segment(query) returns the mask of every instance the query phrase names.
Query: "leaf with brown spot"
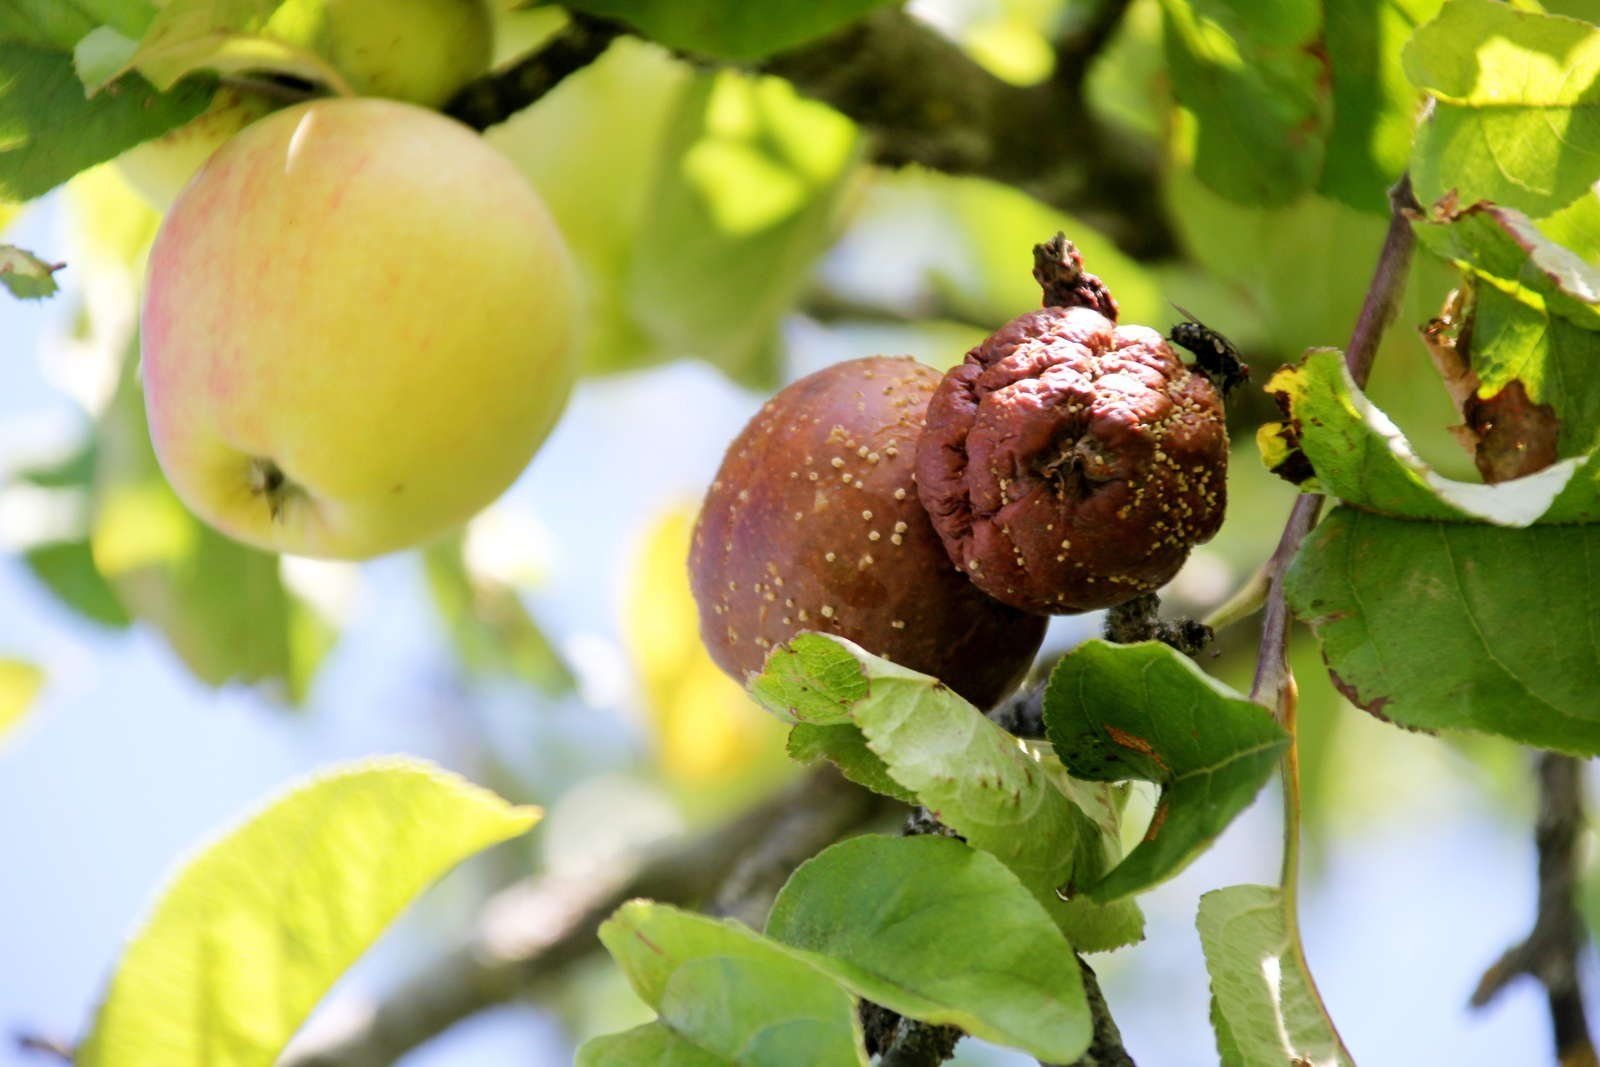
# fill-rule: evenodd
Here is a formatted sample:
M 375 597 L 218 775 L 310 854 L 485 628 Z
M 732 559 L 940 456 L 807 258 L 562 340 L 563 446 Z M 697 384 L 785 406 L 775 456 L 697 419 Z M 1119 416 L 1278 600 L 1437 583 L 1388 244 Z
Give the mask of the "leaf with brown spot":
M 1406 728 L 1469 730 L 1494 734 L 1527 744 L 1585 755 L 1600 754 L 1600 618 L 1600 529 L 1593 525 L 1543 525 L 1515 530 L 1477 524 L 1399 521 L 1340 506 L 1307 539 L 1284 581 L 1289 607 L 1312 627 L 1336 684 L 1357 703 Z
M 1513 379 L 1505 388 L 1487 398 L 1474 395 L 1468 398 L 1463 411 L 1466 422 L 1478 439 L 1474 457 L 1476 466 L 1486 482 L 1496 483 L 1534 473 L 1556 462 L 1560 423 L 1551 405 L 1533 403 L 1522 380 Z
M 1142 891 L 1176 874 L 1194 858 L 1250 803 L 1277 763 L 1288 739 L 1267 711 L 1201 671 L 1192 661 L 1159 642 L 1122 645 L 1095 640 L 1084 643 L 1062 660 L 1051 677 L 1044 704 L 1047 733 L 1068 772 L 1079 778 L 1100 781 L 1146 780 L 1162 786 L 1161 798 L 1144 839 L 1115 868 L 1082 887 L 1093 900 L 1108 901 Z

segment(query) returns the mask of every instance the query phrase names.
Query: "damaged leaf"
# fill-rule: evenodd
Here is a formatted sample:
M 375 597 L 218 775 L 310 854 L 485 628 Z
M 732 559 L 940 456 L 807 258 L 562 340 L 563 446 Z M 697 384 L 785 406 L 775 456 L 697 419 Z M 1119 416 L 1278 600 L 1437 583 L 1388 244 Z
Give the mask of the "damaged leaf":
M 1313 486 L 1353 506 L 1395 518 L 1457 522 L 1482 522 L 1518 528 L 1540 522 L 1584 522 L 1600 516 L 1600 467 L 1586 455 L 1561 461 L 1531 475 L 1490 486 L 1444 478 L 1418 456 L 1401 430 L 1354 385 L 1338 349 L 1315 349 L 1299 365 L 1281 368 L 1266 385 L 1289 409 L 1293 439 L 1317 477 Z M 1509 417 L 1511 404 L 1491 405 L 1484 418 Z M 1289 433 L 1276 423 L 1262 429 L 1263 439 Z M 1286 463 L 1282 456 L 1264 447 L 1267 462 Z M 1501 451 L 1515 451 L 1514 441 L 1501 445 Z
M 1177 874 L 1251 802 L 1271 773 L 1289 740 L 1268 711 L 1203 673 L 1192 661 L 1157 641 L 1124 646 L 1091 639 L 1064 658 L 1051 677 L 1044 704 L 1048 736 L 1069 772 L 1079 778 L 1101 781 L 1143 780 L 1160 784 L 1162 793 L 1144 840 L 1098 881 L 1082 886 L 1093 899 L 1105 901 L 1138 892 Z

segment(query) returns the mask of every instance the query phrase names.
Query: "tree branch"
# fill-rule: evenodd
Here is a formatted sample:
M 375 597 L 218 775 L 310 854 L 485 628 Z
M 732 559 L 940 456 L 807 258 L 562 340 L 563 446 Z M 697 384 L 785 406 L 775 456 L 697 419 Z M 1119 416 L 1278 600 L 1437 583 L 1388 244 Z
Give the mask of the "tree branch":
M 1540 808 L 1535 833 L 1538 858 L 1538 909 L 1535 923 L 1528 937 L 1504 953 L 1484 974 L 1470 1000 L 1474 1008 L 1484 1008 L 1518 976 L 1532 976 L 1545 986 L 1558 1063 L 1565 1067 L 1594 1067 L 1598 1060 L 1584 1009 L 1579 966 L 1588 937 L 1577 902 L 1581 876 L 1580 843 L 1584 828 L 1583 763 L 1573 757 L 1548 752 L 1541 754 L 1538 765 Z
M 1358 387 L 1366 384 L 1382 335 L 1398 309 L 1415 244 L 1412 222 L 1420 212 L 1408 175 L 1403 175 L 1390 192 L 1391 215 L 1379 261 L 1344 356 L 1347 366 Z M 1263 572 L 1269 587 L 1262 627 L 1257 666 L 1251 692 L 1251 698 L 1276 708 L 1292 681 L 1288 670 L 1287 651 L 1290 617 L 1282 586 L 1283 575 L 1319 516 L 1324 497 L 1315 493 L 1297 498 L 1277 546 Z
M 580 876 L 544 876 L 515 884 L 492 898 L 483 911 L 476 931 L 468 940 L 403 983 L 350 1032 L 336 1035 L 303 1034 L 282 1060 L 284 1067 L 385 1067 L 406 1052 L 479 1011 L 540 989 L 568 966 L 599 948 L 596 927 L 624 902 L 637 896 L 688 906 L 713 895 L 752 849 L 763 852 L 765 869 L 783 872 L 857 826 L 888 810 L 888 802 L 849 783 L 827 767 L 809 775 L 792 788 L 708 832 L 665 845 L 639 859 Z M 725 905 L 737 912 L 743 903 L 730 898 Z
M 507 67 L 474 80 L 460 90 L 443 108 L 445 113 L 480 131 L 504 121 L 544 96 L 566 77 L 598 59 L 625 30 L 621 24 L 593 17 L 575 15 L 568 24 L 536 50 Z
M 1045 83 L 1016 87 L 994 76 L 936 30 L 896 7 L 883 8 L 829 37 L 768 59 L 762 70 L 790 79 L 802 93 L 827 103 L 860 123 L 870 136 L 874 161 L 887 166 L 919 165 L 948 173 L 977 176 L 1013 185 L 1057 207 L 1066 208 L 1100 228 L 1131 255 L 1151 259 L 1172 255 L 1178 246 L 1160 194 L 1156 160 L 1151 153 L 1115 140 L 1092 118 L 1083 92 L 1087 70 L 1119 24 L 1127 0 L 1104 0 L 1086 25 L 1056 45 L 1057 69 Z
M 918 165 L 953 174 L 979 176 L 1010 184 L 1093 223 L 1133 256 L 1150 259 L 1173 255 L 1177 243 L 1160 194 L 1157 160 L 1148 147 L 1120 142 L 1093 119 L 1084 96 L 1084 82 L 1091 64 L 1117 28 L 1128 0 L 1103 0 L 1083 27 L 1056 44 L 1056 70 L 1045 83 L 1021 88 L 997 78 L 933 28 L 896 7 L 883 7 L 828 37 L 770 58 L 755 69 L 789 79 L 802 93 L 829 104 L 861 124 L 870 139 L 872 159 L 886 166 Z M 568 25 L 536 51 L 504 69 L 469 83 L 444 110 L 479 130 L 495 125 L 540 99 L 563 78 L 594 61 L 627 26 L 607 19 L 574 12 Z M 703 57 L 679 55 L 697 66 L 710 65 Z
M 1090 1047 L 1071 1067 L 1137 1067 L 1123 1044 L 1120 1031 L 1111 1014 L 1095 973 L 1088 963 L 1080 955 L 1079 962 L 1093 1023 L 1093 1036 Z

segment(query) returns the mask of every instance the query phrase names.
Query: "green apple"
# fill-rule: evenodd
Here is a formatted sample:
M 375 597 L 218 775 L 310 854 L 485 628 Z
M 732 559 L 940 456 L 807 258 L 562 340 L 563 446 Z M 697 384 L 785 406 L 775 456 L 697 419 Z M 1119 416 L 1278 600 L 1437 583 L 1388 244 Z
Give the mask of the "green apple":
M 183 187 L 212 153 L 225 141 L 251 122 L 272 110 L 274 104 L 262 95 L 226 86 L 217 91 L 208 109 L 196 118 L 162 136 L 138 145 L 117 157 L 117 166 L 132 187 L 158 211 L 167 211 Z
M 307 103 L 273 113 L 235 135 L 208 160 L 168 213 L 151 249 L 141 326 L 144 385 L 152 439 L 163 470 L 183 502 L 222 531 L 258 547 L 321 558 L 364 558 L 419 543 L 456 526 L 499 495 L 522 470 L 557 418 L 573 383 L 579 307 L 575 275 L 565 244 L 539 196 L 508 161 L 471 130 L 435 112 L 390 100 L 341 98 Z
M 338 71 L 354 94 L 397 98 L 430 107 L 442 106 L 459 88 L 488 69 L 493 45 L 493 24 L 486 0 L 288 0 L 271 16 L 263 35 L 314 51 Z

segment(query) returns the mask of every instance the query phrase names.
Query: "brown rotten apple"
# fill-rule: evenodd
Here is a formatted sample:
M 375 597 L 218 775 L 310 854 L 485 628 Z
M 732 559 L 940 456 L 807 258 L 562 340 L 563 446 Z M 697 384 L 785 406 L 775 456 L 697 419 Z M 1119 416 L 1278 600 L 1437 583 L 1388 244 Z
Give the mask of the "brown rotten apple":
M 738 681 L 761 668 L 770 649 L 806 629 L 837 634 L 902 665 L 937 677 L 981 708 L 995 703 L 1019 680 L 1042 641 L 1046 620 L 1009 608 L 985 596 L 954 568 L 917 499 L 912 463 L 928 403 L 940 379 L 939 372 L 905 357 L 871 357 L 834 365 L 793 383 L 773 397 L 732 442 L 702 507 L 690 551 L 691 579 L 705 642 L 715 662 Z
M 1228 445 L 1221 400 L 1210 381 L 1184 364 L 1162 336 L 1146 326 L 1117 326 L 1115 303 L 1066 243 L 1056 279 L 1040 277 L 1052 306 L 1020 315 L 975 348 L 945 376 L 930 406 L 916 461 L 918 493 L 951 558 L 988 595 L 1027 612 L 1069 613 L 1109 607 L 1158 588 L 1174 577 L 1195 544 L 1211 539 L 1223 522 Z

